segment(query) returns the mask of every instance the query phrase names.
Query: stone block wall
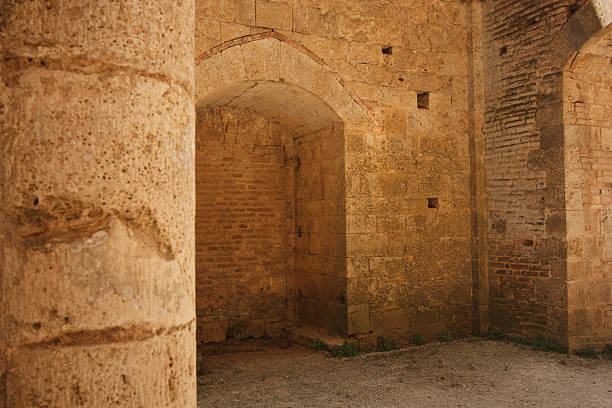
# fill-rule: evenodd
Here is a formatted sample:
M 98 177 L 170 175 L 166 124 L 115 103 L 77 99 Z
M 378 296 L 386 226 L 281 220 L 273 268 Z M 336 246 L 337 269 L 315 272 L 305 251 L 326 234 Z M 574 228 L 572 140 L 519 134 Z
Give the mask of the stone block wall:
M 432 338 L 445 329 L 459 334 L 486 330 L 489 323 L 508 332 L 529 336 L 542 335 L 566 343 L 581 312 L 571 304 L 579 286 L 570 276 L 576 262 L 567 263 L 573 249 L 568 240 L 569 175 L 564 133 L 563 90 L 564 67 L 581 46 L 601 27 L 609 10 L 600 0 L 559 0 L 512 2 L 507 0 L 386 2 L 350 0 L 339 7 L 333 1 L 228 0 L 221 3 L 196 2 L 196 62 L 215 56 L 216 73 L 196 74 L 196 93 L 213 88 L 215 78 L 236 83 L 264 75 L 267 80 L 299 84 L 330 105 L 344 121 L 345 261 L 335 263 L 338 279 L 325 278 L 334 305 L 346 315 L 346 334 L 384 333 L 406 340 L 417 330 Z M 241 53 L 244 63 L 225 73 L 222 61 L 238 61 Z M 259 72 L 252 69 L 259 48 L 265 66 Z M 313 256 L 299 268 L 320 272 Z M 367 117 L 346 120 L 361 109 Z M 597 307 L 599 322 L 604 318 L 606 307 Z M 346 91 L 355 104 L 340 97 Z M 337 293 L 345 293 L 343 306 Z
M 612 341 L 612 121 L 612 47 L 612 26 L 609 26 L 581 48 L 576 57 L 570 61 L 564 73 L 563 96 L 564 132 L 565 140 L 566 208 L 568 251 L 567 255 L 568 287 L 568 311 L 569 319 L 568 336 L 570 345 L 575 348 L 590 346 L 602 347 Z
M 342 125 L 336 126 L 296 138 L 294 144 L 296 157 L 295 176 L 295 228 L 296 256 L 295 260 L 298 297 L 299 320 L 305 323 L 324 328 L 337 333 L 346 333 L 346 249 L 344 161 L 344 133 Z
M 330 0 L 297 1 L 247 0 L 228 0 L 220 2 L 196 1 L 196 62 L 214 58 L 217 72 L 201 71 L 196 64 L 196 94 L 205 97 L 203 89 L 215 89 L 215 81 L 242 81 L 261 74 L 290 82 L 304 81 L 308 89 L 327 102 L 343 118 L 357 115 L 355 108 L 365 111 L 367 116 L 356 121 L 344 121 L 344 146 L 346 226 L 346 266 L 331 293 L 336 305 L 341 305 L 339 291 L 345 290 L 346 334 L 381 333 L 406 341 L 416 330 L 431 338 L 448 329 L 458 335 L 472 333 L 474 319 L 480 319 L 482 302 L 475 300 L 474 276 L 482 282 L 484 259 L 472 250 L 483 236 L 477 225 L 485 216 L 471 217 L 482 198 L 482 190 L 470 188 L 470 180 L 483 180 L 471 143 L 471 134 L 476 138 L 478 104 L 473 93 L 474 79 L 480 75 L 479 67 L 473 64 L 473 55 L 480 55 L 479 39 L 480 21 L 477 2 L 441 1 L 345 1 L 342 5 Z M 253 52 L 259 42 L 268 50 L 260 56 L 265 62 L 265 69 L 257 75 L 251 68 Z M 332 87 L 318 86 L 326 75 L 336 81 Z M 225 70 L 220 61 L 233 58 L 238 62 Z M 338 98 L 341 92 L 348 92 L 353 104 Z M 243 44 L 247 37 L 257 35 L 263 39 Z M 245 62 L 246 72 L 242 72 L 239 53 Z

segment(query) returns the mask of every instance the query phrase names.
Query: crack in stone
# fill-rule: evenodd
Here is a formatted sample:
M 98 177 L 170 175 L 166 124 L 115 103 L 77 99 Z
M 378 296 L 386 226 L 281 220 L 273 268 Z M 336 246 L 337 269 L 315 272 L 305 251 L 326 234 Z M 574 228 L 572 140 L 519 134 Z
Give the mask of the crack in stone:
M 40 341 L 17 346 L 17 348 L 36 349 L 58 347 L 75 347 L 90 346 L 141 341 L 145 341 L 158 336 L 168 336 L 181 331 L 187 328 L 191 328 L 195 322 L 195 318 L 186 323 L 168 328 L 155 328 L 149 325 L 126 327 L 114 327 L 97 330 L 85 330 L 66 332 L 54 337 Z
M 12 212 L 4 211 L 7 217 L 17 228 L 17 232 L 28 248 L 45 252 L 50 251 L 52 245 L 74 242 L 93 238 L 99 231 L 110 232 L 110 220 L 114 217 L 132 231 L 140 241 L 154 248 L 159 256 L 168 261 L 175 260 L 173 248 L 164 235 L 158 221 L 150 208 L 144 207 L 132 212 L 129 217 L 119 210 L 105 210 L 91 203 L 52 196 L 40 200 L 37 198 L 33 200 L 33 207 L 16 207 Z
M 84 75 L 103 75 L 111 76 L 119 73 L 153 79 L 165 83 L 169 86 L 175 88 L 179 88 L 185 92 L 190 98 L 193 93 L 193 88 L 192 84 L 182 81 L 178 81 L 173 79 L 168 75 L 156 72 L 150 72 L 145 70 L 94 60 L 81 56 L 60 59 L 54 58 L 26 57 L 13 54 L 9 51 L 5 51 L 0 60 L 0 64 L 4 65 L 8 68 L 4 71 L 10 74 L 3 79 L 7 86 L 18 85 L 18 80 L 24 70 L 30 68 L 35 68 L 44 69 L 52 71 L 64 71 Z

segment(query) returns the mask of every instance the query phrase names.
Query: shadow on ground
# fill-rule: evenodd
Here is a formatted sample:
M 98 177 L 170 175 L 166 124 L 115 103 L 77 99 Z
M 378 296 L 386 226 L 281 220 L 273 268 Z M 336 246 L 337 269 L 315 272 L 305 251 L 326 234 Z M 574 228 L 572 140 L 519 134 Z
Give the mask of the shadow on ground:
M 484 340 L 460 340 L 445 344 L 433 344 L 382 353 L 362 354 L 355 358 L 330 358 L 327 352 L 315 351 L 276 340 L 260 340 L 232 341 L 219 345 L 204 345 L 200 350 L 203 356 L 202 366 L 198 380 L 198 407 L 241 407 L 291 407 L 295 408 L 308 407 L 424 407 L 553 407 L 608 408 L 612 406 L 612 360 L 587 360 L 574 356 L 536 351 L 509 343 Z

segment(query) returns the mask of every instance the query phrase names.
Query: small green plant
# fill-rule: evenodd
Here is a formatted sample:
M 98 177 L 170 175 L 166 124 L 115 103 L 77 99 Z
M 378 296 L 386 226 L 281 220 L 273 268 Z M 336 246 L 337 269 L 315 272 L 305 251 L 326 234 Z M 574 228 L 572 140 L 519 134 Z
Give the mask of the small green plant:
M 346 341 L 340 346 L 332 346 L 330 355 L 333 357 L 354 357 L 358 355 L 360 351 L 358 345 L 354 343 L 349 343 Z
M 271 336 L 266 332 L 264 332 L 261 338 L 264 340 L 270 340 L 271 338 Z
M 438 339 L 441 342 L 449 342 L 453 341 L 453 337 L 451 333 L 449 332 L 443 332 L 439 334 Z
M 567 353 L 567 349 L 560 344 L 552 340 L 541 337 L 537 337 L 537 338 L 533 340 L 531 347 L 535 350 L 544 351 L 550 351 L 560 353 Z
M 504 339 L 507 337 L 505 333 L 501 330 L 500 329 L 490 328 L 487 333 L 486 335 L 487 339 L 492 340 L 499 340 Z
M 537 351 L 547 351 L 565 354 L 567 354 L 567 349 L 563 346 L 556 342 L 552 340 L 540 337 L 533 339 L 521 337 L 508 337 L 509 341 L 515 344 L 523 345 L 528 346 Z
M 612 344 L 607 344 L 603 349 L 601 354 L 603 358 L 610 360 L 612 360 Z
M 319 351 L 324 349 L 326 345 L 325 344 L 321 339 L 317 338 L 316 338 L 312 340 L 312 346 L 314 350 Z
M 394 340 L 393 339 L 389 339 L 382 336 L 377 337 L 377 351 L 384 352 L 388 351 L 395 350 L 398 348 Z
M 575 354 L 581 357 L 591 359 L 598 359 L 598 353 L 593 347 L 589 346 L 584 348 L 576 350 Z
M 413 336 L 413 343 L 416 345 L 423 345 L 425 342 L 424 336 L 419 332 L 416 332 Z

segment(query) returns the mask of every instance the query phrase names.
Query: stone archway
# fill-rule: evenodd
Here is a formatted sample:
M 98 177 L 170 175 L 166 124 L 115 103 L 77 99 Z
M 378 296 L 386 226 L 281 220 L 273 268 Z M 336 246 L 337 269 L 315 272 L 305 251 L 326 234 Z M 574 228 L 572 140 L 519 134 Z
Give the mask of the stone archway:
M 298 321 L 334 332 L 347 334 L 349 330 L 348 278 L 346 272 L 345 139 L 348 131 L 372 120 L 367 108 L 321 60 L 304 48 L 274 32 L 236 39 L 215 48 L 196 59 L 196 202 L 196 269 L 199 341 L 221 341 L 227 336 L 244 337 L 276 334 L 290 322 Z
M 301 45 L 277 32 L 268 32 L 233 39 L 215 47 L 196 58 L 195 77 L 196 84 L 195 97 L 197 105 L 201 105 L 203 99 L 232 85 L 246 81 L 282 81 L 294 84 L 308 91 L 326 103 L 342 120 L 345 124 L 357 124 L 373 120 L 374 115 L 360 98 L 344 82 L 338 73 L 334 71 L 321 59 Z

